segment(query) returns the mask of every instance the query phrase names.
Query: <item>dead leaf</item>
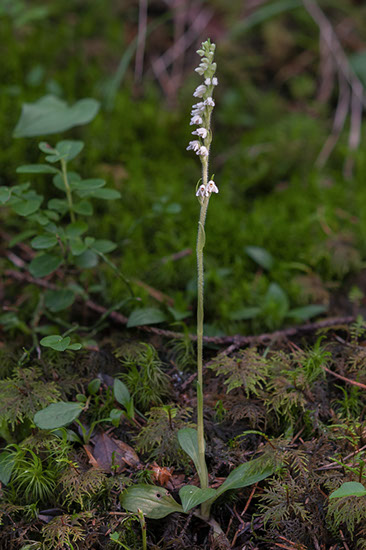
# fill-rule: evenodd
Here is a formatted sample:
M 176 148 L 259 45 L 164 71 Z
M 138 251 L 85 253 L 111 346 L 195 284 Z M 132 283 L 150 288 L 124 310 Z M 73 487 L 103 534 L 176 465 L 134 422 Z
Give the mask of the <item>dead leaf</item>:
M 92 456 L 97 463 L 98 467 L 109 473 L 115 472 L 117 466 L 117 471 L 119 471 L 127 465 L 131 467 L 138 467 L 140 463 L 139 458 L 132 447 L 122 441 L 110 437 L 105 433 L 103 432 L 98 434 L 94 438 L 94 448 L 92 452 Z

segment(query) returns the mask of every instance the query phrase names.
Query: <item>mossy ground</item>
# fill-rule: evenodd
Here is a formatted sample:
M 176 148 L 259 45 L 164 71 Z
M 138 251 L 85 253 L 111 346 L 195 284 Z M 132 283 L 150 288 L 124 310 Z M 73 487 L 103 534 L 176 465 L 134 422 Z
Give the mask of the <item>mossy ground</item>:
M 268 17 L 245 32 L 234 25 L 242 14 L 241 3 L 227 4 L 219 0 L 209 4 L 215 16 L 206 32 L 216 38 L 219 85 L 217 89 L 211 169 L 221 193 L 210 201 L 206 230 L 205 334 L 212 336 L 260 334 L 307 320 L 290 313 L 296 308 L 313 304 L 324 306 L 323 316 L 356 316 L 365 312 L 366 166 L 362 142 L 366 127 L 361 126 L 361 147 L 351 154 L 354 165 L 351 179 L 344 177 L 348 125 L 323 169 L 315 161 L 330 131 L 337 99 L 336 86 L 325 103 L 317 97 L 319 53 L 318 29 L 301 7 Z M 35 101 L 49 92 L 72 102 L 84 97 L 97 97 L 103 106 L 93 123 L 47 139 L 51 144 L 66 137 L 85 140 L 86 146 L 74 167 L 85 177 L 103 177 L 123 195 L 121 200 L 97 205 L 89 224 L 90 234 L 119 243 L 111 258 L 130 280 L 141 306 L 163 309 L 171 322 L 161 328 L 195 332 L 195 248 L 198 208 L 193 192 L 200 172 L 197 158 L 185 151 L 190 135 L 189 118 L 192 91 L 197 84 L 193 47 L 186 57 L 181 87 L 176 94 L 166 98 L 151 68 L 151 58 L 164 52 L 172 42 L 173 28 L 169 19 L 148 37 L 143 83 L 134 83 L 133 58 L 120 85 L 113 89 L 113 78 L 138 25 L 137 2 L 115 3 L 107 10 L 97 1 L 62 3 L 57 0 L 43 3 L 49 11 L 44 17 L 20 24 L 13 11 L 1 16 L 0 39 L 7 49 L 0 68 L 2 87 L 0 118 L 0 185 L 11 185 L 27 179 L 15 173 L 18 165 L 39 161 L 38 139 L 11 139 L 23 103 Z M 2 491 L 0 547 L 6 549 L 118 548 L 108 537 L 115 531 L 129 550 L 141 549 L 139 523 L 122 515 L 119 493 L 132 481 L 166 482 L 174 493 L 182 480 L 195 479 L 193 470 L 175 443 L 174 430 L 195 420 L 194 382 L 186 383 L 194 371 L 194 349 L 188 337 L 174 340 L 126 329 L 106 320 L 87 350 L 76 354 L 47 352 L 37 359 L 31 335 L 19 325 L 1 333 L 0 394 L 0 432 L 3 447 L 12 442 L 17 462 L 16 474 Z M 214 485 L 239 463 L 259 453 L 272 451 L 283 467 L 273 479 L 228 496 L 212 511 L 235 548 L 323 550 L 366 547 L 363 525 L 364 496 L 344 509 L 328 506 L 327 495 L 344 481 L 363 479 L 364 390 L 351 382 L 366 383 L 363 326 L 362 320 L 321 331 L 258 342 L 254 364 L 245 350 L 233 349 L 228 363 L 206 371 L 207 455 Z M 113 428 L 112 435 L 138 451 L 141 464 L 110 472 L 92 466 L 83 445 L 41 435 L 33 426 L 33 413 L 53 399 L 76 400 L 97 376 L 102 380 L 100 392 L 82 419 L 87 425 L 109 413 L 115 405 L 110 389 L 111 378 L 120 373 L 133 392 L 139 387 L 139 371 L 119 361 L 143 342 L 155 346 L 166 381 L 162 394 L 135 396 L 143 416 L 136 426 L 125 420 L 117 427 L 101 424 L 94 434 Z M 25 328 L 30 326 L 38 300 L 39 287 L 18 283 L 5 272 L 14 268 L 9 251 L 21 258 L 25 250 L 8 244 L 19 232 L 19 218 L 1 208 L 2 312 L 15 312 Z M 208 529 L 195 518 L 187 519 L 175 515 L 160 522 L 148 521 L 149 548 L 215 548 Z M 349 0 L 323 5 L 350 57 L 364 50 L 365 7 Z M 86 287 L 91 299 L 108 308 L 128 297 L 127 288 L 106 265 L 75 276 L 75 282 Z M 75 323 L 91 326 L 98 317 L 80 302 L 53 320 L 61 331 Z M 54 197 L 46 176 L 37 176 L 33 183 L 48 198 Z M 159 3 L 151 2 L 148 21 L 153 22 L 166 13 Z M 271 262 L 254 261 L 247 247 L 261 247 Z M 209 366 L 223 347 L 207 345 L 204 359 Z M 120 310 L 127 318 L 137 303 L 129 301 Z M 262 312 L 252 320 L 247 311 L 258 306 Z M 23 472 L 32 468 L 37 474 L 32 483 Z M 162 432 L 168 430 L 171 436 L 161 448 Z M 183 327 L 171 323 L 185 314 Z M 257 366 L 264 355 L 267 362 L 258 372 Z M 175 410 L 170 423 L 166 405 Z M 350 382 L 332 376 L 324 366 Z M 341 25 L 347 20 L 350 34 Z

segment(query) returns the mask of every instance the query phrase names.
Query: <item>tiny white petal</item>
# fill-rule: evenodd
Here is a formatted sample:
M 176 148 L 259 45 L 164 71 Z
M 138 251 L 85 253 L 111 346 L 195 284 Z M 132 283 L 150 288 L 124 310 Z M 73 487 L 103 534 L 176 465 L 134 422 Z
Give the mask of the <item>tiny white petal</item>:
M 210 106 L 214 107 L 215 105 L 215 103 L 213 99 L 211 98 L 213 97 L 208 97 L 204 102 L 205 106 Z
M 217 77 L 213 77 L 212 80 L 212 85 L 216 86 L 218 85 L 218 81 Z
M 206 78 L 204 82 L 205 85 L 207 86 L 211 85 L 211 80 L 210 78 Z
M 194 97 L 197 97 L 202 98 L 206 91 L 206 86 L 204 85 L 199 85 L 196 89 L 194 93 L 193 94 Z
M 205 193 L 207 197 L 208 196 L 212 193 L 217 193 L 219 192 L 218 188 L 213 180 L 210 180 L 207 185 L 205 189 Z
M 199 197 L 199 196 L 204 197 L 205 195 L 205 185 L 201 184 L 196 193 L 196 196 Z
M 205 128 L 199 128 L 191 133 L 194 135 L 197 135 L 204 139 L 205 139 L 208 133 L 207 129 Z
M 195 115 L 191 118 L 190 125 L 201 125 L 202 123 L 202 119 L 199 115 Z
M 188 147 L 185 149 L 189 150 L 198 151 L 200 149 L 201 145 L 201 143 L 197 140 L 192 140 L 194 141 L 190 141 Z
M 203 109 L 205 105 L 204 102 L 198 102 L 198 103 L 193 105 L 192 108 L 195 109 Z
M 208 150 L 205 146 L 201 146 L 197 152 L 197 155 L 204 156 L 204 157 L 208 156 Z

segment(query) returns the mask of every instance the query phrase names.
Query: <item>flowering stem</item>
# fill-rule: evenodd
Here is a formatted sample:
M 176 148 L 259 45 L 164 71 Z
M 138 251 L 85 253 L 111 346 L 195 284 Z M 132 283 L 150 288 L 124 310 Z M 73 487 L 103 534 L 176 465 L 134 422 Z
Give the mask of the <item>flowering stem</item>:
M 210 197 L 205 197 L 201 205 L 198 227 L 197 248 L 197 269 L 198 273 L 197 288 L 197 387 L 197 434 L 200 469 L 200 480 L 201 488 L 204 489 L 208 487 L 208 473 L 205 458 L 205 444 L 204 433 L 203 410 L 203 333 L 204 307 L 204 276 L 203 253 L 205 242 L 205 232 L 204 228 L 207 210 Z M 203 166 L 203 180 L 207 180 L 207 162 Z M 201 507 L 201 514 L 208 517 L 208 514 L 203 503 Z

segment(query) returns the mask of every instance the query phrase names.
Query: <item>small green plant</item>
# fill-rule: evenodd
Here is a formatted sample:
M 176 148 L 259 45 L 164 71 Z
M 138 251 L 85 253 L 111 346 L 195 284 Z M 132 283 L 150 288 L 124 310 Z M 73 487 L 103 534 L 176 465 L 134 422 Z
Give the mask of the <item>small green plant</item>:
M 168 396 L 170 392 L 170 385 L 169 378 L 162 369 L 162 363 L 154 347 L 149 344 L 141 344 L 140 348 L 133 353 L 126 353 L 121 356 L 119 352 L 115 355 L 120 359 L 123 366 L 126 370 L 121 376 L 129 390 L 133 400 L 137 407 L 144 411 L 148 410 L 149 406 L 162 404 L 164 398 Z
M 127 510 L 136 513 L 139 509 L 148 517 L 158 519 L 174 512 L 187 513 L 201 504 L 200 512 L 194 512 L 197 516 L 210 523 L 217 535 L 223 536 L 221 528 L 210 516 L 211 507 L 218 497 L 227 491 L 247 486 L 260 481 L 272 474 L 275 468 L 273 463 L 261 457 L 242 464 L 231 472 L 221 486 L 217 489 L 210 488 L 208 473 L 205 457 L 205 445 L 203 415 L 203 333 L 204 299 L 203 287 L 204 283 L 203 252 L 205 241 L 205 221 L 211 194 L 219 192 L 213 178 L 209 181 L 208 172 L 208 161 L 212 138 L 211 123 L 211 115 L 215 102 L 211 96 L 218 81 L 215 75 L 216 67 L 214 60 L 215 45 L 207 40 L 197 52 L 201 58 L 201 63 L 196 70 L 205 81 L 197 87 L 193 95 L 201 100 L 193 107 L 191 125 L 199 127 L 191 133 L 197 138 L 189 143 L 188 150 L 193 150 L 199 156 L 202 166 L 202 178 L 196 186 L 196 193 L 200 206 L 197 243 L 197 268 L 198 272 L 197 289 L 197 430 L 187 427 L 178 431 L 178 440 L 181 447 L 193 461 L 200 481 L 200 487 L 185 484 L 179 491 L 181 505 L 164 488 L 141 484 L 127 489 L 122 495 L 122 504 Z M 233 388 L 239 383 L 235 379 Z

